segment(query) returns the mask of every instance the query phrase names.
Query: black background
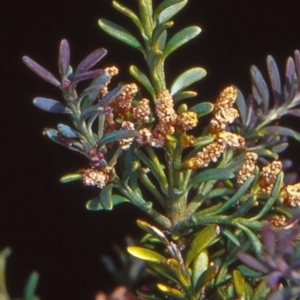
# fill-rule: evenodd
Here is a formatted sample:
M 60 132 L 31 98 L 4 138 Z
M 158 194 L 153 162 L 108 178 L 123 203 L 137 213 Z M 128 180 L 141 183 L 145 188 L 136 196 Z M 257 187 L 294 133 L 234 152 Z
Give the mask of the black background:
M 132 81 L 127 71 L 132 62 L 139 66 L 143 63 L 136 51 L 108 36 L 98 28 L 97 19 L 103 17 L 124 24 L 135 30 L 132 24 L 112 8 L 110 0 L 41 0 L 1 0 L 0 5 L 0 29 L 1 34 L 0 57 L 1 161 L 0 238 L 0 248 L 11 246 L 14 252 L 8 261 L 8 288 L 12 297 L 20 296 L 26 280 L 31 271 L 36 270 L 41 274 L 38 293 L 43 300 L 64 299 L 93 299 L 96 291 L 111 289 L 111 278 L 100 263 L 100 254 L 111 252 L 113 242 L 122 243 L 125 235 L 139 236 L 140 232 L 135 229 L 135 218 L 138 214 L 137 210 L 129 205 L 122 205 L 112 212 L 87 212 L 84 205 L 91 192 L 79 184 L 59 184 L 59 178 L 63 175 L 86 165 L 83 157 L 51 142 L 41 134 L 44 127 L 55 127 L 58 122 L 65 121 L 61 116 L 50 115 L 35 108 L 30 101 L 37 96 L 60 98 L 60 92 L 34 74 L 22 63 L 21 57 L 26 54 L 37 61 L 52 72 L 57 75 L 57 56 L 59 41 L 66 37 L 70 42 L 73 67 L 90 52 L 99 47 L 104 47 L 110 52 L 102 62 L 103 67 L 115 64 L 122 70 L 116 81 Z M 221 89 L 232 82 L 246 94 L 251 93 L 249 71 L 250 64 L 255 64 L 266 74 L 265 61 L 266 55 L 273 54 L 282 71 L 286 60 L 300 44 L 299 22 L 300 10 L 299 0 L 191 0 L 175 21 L 171 34 L 188 25 L 199 25 L 203 31 L 201 35 L 172 55 L 166 65 L 169 82 L 182 71 L 196 65 L 204 67 L 208 72 L 208 76 L 194 87 L 199 93 L 199 101 L 215 99 Z M 135 8 L 135 1 L 124 0 L 123 3 Z M 298 147 L 293 142 L 292 147 Z

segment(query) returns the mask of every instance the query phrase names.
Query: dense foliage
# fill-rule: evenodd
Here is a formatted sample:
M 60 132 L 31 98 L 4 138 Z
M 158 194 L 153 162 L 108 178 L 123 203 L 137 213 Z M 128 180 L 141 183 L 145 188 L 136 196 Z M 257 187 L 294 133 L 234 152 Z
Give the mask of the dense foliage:
M 111 210 L 116 205 L 126 202 L 133 204 L 149 216 L 150 221 L 138 220 L 136 224 L 146 232 L 138 245 L 130 245 L 127 250 L 130 254 L 146 263 L 145 271 L 150 275 L 149 284 L 136 291 L 140 299 L 267 299 L 296 299 L 300 297 L 298 209 L 300 205 L 300 186 L 296 177 L 286 173 L 292 162 L 280 159 L 280 155 L 288 146 L 289 138 L 300 141 L 300 133 L 281 125 L 281 118 L 286 115 L 300 117 L 300 52 L 295 50 L 294 58 L 288 58 L 282 84 L 277 66 L 272 56 L 267 57 L 268 80 L 270 87 L 257 67 L 251 66 L 252 95 L 245 98 L 239 88 L 232 85 L 224 88 L 213 103 L 200 101 L 195 105 L 189 105 L 189 99 L 198 96 L 189 87 L 206 76 L 206 71 L 199 66 L 183 71 L 172 83 L 167 85 L 165 65 L 166 59 L 175 51 L 197 36 L 202 30 L 196 26 L 185 27 L 169 38 L 168 30 L 173 24 L 172 18 L 187 4 L 189 0 L 163 0 L 157 7 L 153 7 L 152 0 L 138 0 L 139 13 L 113 0 L 114 7 L 132 21 L 140 32 L 139 38 L 120 25 L 104 19 L 99 20 L 99 25 L 105 32 L 136 50 L 144 57 L 149 72 L 132 64 L 129 71 L 136 82 L 111 87 L 111 79 L 119 72 L 115 66 L 98 69 L 91 69 L 107 54 L 105 49 L 97 49 L 85 58 L 73 69 L 70 64 L 70 47 L 67 40 L 62 40 L 59 47 L 59 79 L 26 55 L 23 59 L 26 65 L 39 76 L 62 91 L 62 100 L 37 97 L 32 102 L 43 111 L 66 115 L 70 121 L 69 125 L 60 123 L 56 128 L 44 128 L 44 134 L 57 143 L 87 157 L 87 165 L 61 178 L 62 182 L 81 180 L 85 186 L 99 187 L 99 195 L 87 201 L 86 207 L 90 210 Z M 77 87 L 78 83 L 90 79 L 90 84 L 80 92 Z M 36 273 L 28 285 L 33 288 L 36 283 Z M 28 300 L 37 299 L 31 287 Z M 209 122 L 198 123 L 204 116 L 209 117 Z M 2 295 L 8 299 L 4 284 Z M 2 259 L 8 255 L 2 252 Z

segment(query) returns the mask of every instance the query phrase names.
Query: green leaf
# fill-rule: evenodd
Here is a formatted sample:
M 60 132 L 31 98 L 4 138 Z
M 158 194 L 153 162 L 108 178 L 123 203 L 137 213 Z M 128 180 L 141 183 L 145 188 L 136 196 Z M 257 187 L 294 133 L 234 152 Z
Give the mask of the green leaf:
M 135 153 L 138 157 L 149 169 L 152 174 L 156 179 L 161 186 L 161 187 L 163 191 L 167 190 L 168 186 L 167 185 L 167 180 L 165 174 L 162 169 L 163 168 L 156 166 L 160 163 L 158 162 L 154 162 L 153 159 L 151 159 L 141 150 L 137 148 L 135 148 L 134 151 Z
M 230 299 L 227 294 L 229 290 L 229 288 L 226 289 L 226 293 L 222 288 L 218 287 L 217 286 L 217 291 L 219 296 L 220 296 L 222 300 L 226 300 Z
M 172 96 L 176 94 L 181 91 L 187 87 L 200 80 L 206 76 L 206 72 L 203 68 L 197 67 L 196 68 L 192 68 L 184 72 L 177 77 L 171 85 L 170 92 Z
M 141 17 L 141 22 L 143 25 L 143 36 L 146 36 L 146 39 L 150 39 L 153 31 L 154 26 L 152 17 L 153 13 L 153 5 L 152 0 L 138 0 L 139 11 L 140 19 Z
M 199 118 L 204 116 L 212 112 L 214 108 L 214 105 L 212 103 L 208 102 L 202 102 L 190 108 L 190 111 L 193 111 L 197 113 L 197 117 Z
M 267 285 L 266 280 L 266 279 L 262 280 L 261 280 L 259 284 L 256 288 L 253 295 L 252 294 L 251 300 L 263 300 L 267 299 L 267 297 L 270 291 L 270 287 Z
M 160 284 L 157 284 L 158 289 L 163 292 L 164 295 L 168 295 L 172 297 L 173 300 L 173 298 L 178 299 L 186 299 L 185 294 L 181 291 L 177 289 L 158 283 Z
M 138 137 L 139 135 L 139 133 L 137 131 L 133 130 L 120 130 L 116 131 L 108 133 L 101 138 L 99 142 L 99 148 L 100 148 L 104 145 L 115 141 L 119 141 L 121 139 L 125 139 L 129 138 Z
M 247 298 L 246 289 L 246 284 L 244 279 L 240 272 L 241 271 L 235 270 L 233 272 L 233 280 L 236 293 L 239 299 L 249 299 Z
M 121 26 L 120 26 L 115 23 L 105 19 L 100 19 L 98 22 L 99 26 L 107 33 L 115 38 L 132 47 L 138 50 L 144 54 L 142 55 L 145 55 L 145 51 L 143 47 L 139 42 L 131 33 Z
M 232 242 L 232 243 L 238 247 L 241 247 L 240 243 L 236 236 L 230 231 L 226 229 L 222 229 L 221 232 L 222 236 L 223 235 Z
M 92 199 L 87 202 L 86 207 L 88 210 L 93 211 L 101 211 L 99 210 L 108 209 L 103 207 L 100 201 L 100 194 L 99 196 Z M 126 198 L 117 194 L 113 194 L 111 197 L 112 203 L 113 206 L 124 203 L 124 202 L 128 202 L 130 201 Z
M 195 97 L 196 95 L 197 97 L 197 92 L 191 91 L 181 91 L 183 92 L 179 92 L 174 95 L 173 98 L 175 104 L 182 100 Z
M 162 281 L 165 281 L 166 279 L 170 282 L 174 283 L 179 286 L 181 285 L 179 280 L 175 277 L 173 273 L 170 269 L 167 264 L 167 259 L 166 262 L 160 264 L 148 262 L 148 263 L 151 268 L 152 269 L 147 269 L 147 273 L 148 273 L 156 278 L 157 278 Z
M 144 86 L 154 99 L 155 99 L 155 91 L 150 81 L 146 75 L 140 70 L 135 66 L 132 65 L 129 70 L 130 74 L 139 82 Z
M 263 274 L 260 272 L 254 271 L 254 270 L 244 265 L 241 265 L 237 267 L 239 271 L 244 275 L 242 276 L 249 277 L 254 278 L 254 279 L 258 278 Z
M 94 198 L 90 200 L 86 203 L 86 208 L 91 211 L 98 211 L 103 210 L 103 208 L 100 202 L 99 197 L 95 197 L 97 198 Z
M 167 39 L 167 32 L 166 30 L 162 32 L 162 33 L 159 37 L 156 43 L 157 43 L 157 45 L 158 49 L 162 49 L 158 51 L 160 51 L 165 48 L 166 43 Z
M 143 33 L 143 27 L 140 20 L 136 14 L 131 10 L 127 7 L 123 5 L 116 1 L 113 1 L 112 3 L 114 8 L 116 9 L 123 14 L 132 20 L 139 29 L 141 33 L 142 31 Z
M 164 59 L 181 46 L 188 42 L 190 40 L 197 36 L 201 31 L 201 29 L 199 27 L 195 26 L 191 26 L 183 29 L 176 34 L 168 41 L 164 51 Z
M 202 182 L 205 182 L 211 180 L 219 180 L 230 179 L 234 177 L 234 174 L 230 171 L 229 171 L 225 168 L 216 168 L 214 169 L 204 170 L 190 180 L 188 188 L 190 188 Z
M 62 183 L 66 183 L 82 179 L 82 175 L 78 173 L 71 173 L 73 174 L 68 174 L 60 178 L 60 182 Z
M 220 233 L 220 229 L 218 225 L 213 224 L 208 226 L 199 232 L 196 236 L 190 243 L 188 246 L 190 248 L 188 248 L 185 260 L 185 264 L 187 268 L 188 268 L 190 264 L 198 255 L 201 252 L 205 249 L 217 238 Z
M 186 0 L 165 0 L 160 4 L 154 12 L 153 16 L 153 20 L 156 21 L 158 18 L 159 22 L 160 24 L 169 20 L 176 14 L 186 5 L 188 1 Z
M 158 253 L 148 249 L 140 247 L 134 246 L 129 246 L 127 249 L 127 250 L 131 255 L 144 261 L 153 263 L 158 264 L 159 264 L 165 261 L 166 260 L 165 257 L 164 257 Z
M 243 230 L 246 234 L 250 241 L 252 245 L 257 257 L 260 257 L 262 252 L 262 245 L 260 241 L 257 236 L 257 234 L 253 233 L 251 230 L 244 226 L 239 223 L 237 223 L 237 226 Z
M 109 184 L 104 187 L 103 188 L 100 193 L 99 196 L 101 206 L 106 210 L 111 210 L 113 207 L 112 192 L 113 184 Z
M 243 184 L 233 196 L 228 200 L 225 203 L 217 212 L 219 214 L 223 213 L 224 212 L 228 209 L 234 206 L 237 202 L 241 200 L 241 198 L 247 191 L 251 185 L 253 181 L 255 176 L 253 175 L 251 175 Z
M 208 269 L 209 263 L 209 259 L 208 252 L 206 249 L 204 250 L 198 254 L 193 261 L 192 268 L 192 278 L 193 286 L 196 286 L 197 281 L 198 283 L 199 277 Z
M 163 50 L 165 48 L 163 46 L 161 49 L 161 45 L 162 46 L 166 45 L 160 41 L 161 35 L 166 33 L 166 29 L 170 28 L 173 24 L 173 22 L 171 21 L 167 22 L 157 25 L 153 32 L 152 37 L 152 43 L 155 49 Z
M 196 290 L 198 291 L 202 291 L 205 284 L 206 284 L 210 281 L 213 280 L 218 272 L 218 267 L 217 265 L 213 265 L 213 266 L 208 267 L 201 275 L 198 280 L 197 284 L 196 285 Z M 227 298 L 225 299 L 227 300 Z
M 133 172 L 135 172 L 138 167 L 138 160 L 133 150 L 134 146 L 134 144 L 131 144 L 130 148 L 125 152 L 124 159 L 124 167 L 122 175 L 122 180 L 124 184 L 128 184 L 127 183 L 130 178 L 131 175 L 132 177 Z
M 131 202 L 128 199 L 120 195 L 114 194 L 112 196 L 113 204 L 114 206 L 120 204 L 127 202 Z
M 30 276 L 26 284 L 25 289 L 24 296 L 24 300 L 36 300 L 38 299 L 35 294 L 39 277 L 38 273 L 37 272 L 33 272 Z

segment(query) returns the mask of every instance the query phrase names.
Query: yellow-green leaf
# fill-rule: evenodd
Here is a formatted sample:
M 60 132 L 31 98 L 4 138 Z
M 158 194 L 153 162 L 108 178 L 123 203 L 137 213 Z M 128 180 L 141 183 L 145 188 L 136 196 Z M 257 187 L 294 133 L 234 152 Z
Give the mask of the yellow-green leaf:
M 140 247 L 134 246 L 129 246 L 127 249 L 128 252 L 133 256 L 140 259 L 145 261 L 154 263 L 158 263 L 158 264 L 166 260 L 165 257 L 164 257 L 158 253 L 148 249 Z
M 206 249 L 204 250 L 198 254 L 194 260 L 192 266 L 192 281 L 194 286 L 196 286 L 196 284 L 199 278 L 204 271 L 207 270 L 209 263 L 208 251 Z
M 186 255 L 185 262 L 186 267 L 188 268 L 190 264 L 195 258 L 201 252 L 205 249 L 217 238 L 220 233 L 220 229 L 218 225 L 213 224 L 208 226 L 199 232 L 194 239 L 190 242 L 188 250 Z
M 235 290 L 236 293 L 239 299 L 243 299 L 245 300 L 247 299 L 246 288 L 246 284 L 244 279 L 240 272 L 241 271 L 235 270 L 233 272 L 233 279 Z
M 164 293 L 164 294 L 168 295 L 177 299 L 186 299 L 185 294 L 181 291 L 179 290 L 163 284 L 157 284 L 158 289 Z
M 60 182 L 65 183 L 74 181 L 79 180 L 82 178 L 82 175 L 78 173 L 74 173 L 72 174 L 68 174 L 60 178 Z

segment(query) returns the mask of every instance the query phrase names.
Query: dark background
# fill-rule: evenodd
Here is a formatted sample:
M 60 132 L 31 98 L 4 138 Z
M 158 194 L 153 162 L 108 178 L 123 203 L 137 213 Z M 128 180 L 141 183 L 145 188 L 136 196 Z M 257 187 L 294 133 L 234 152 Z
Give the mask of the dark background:
M 37 270 L 40 275 L 38 293 L 43 300 L 64 299 L 93 299 L 96 291 L 111 289 L 111 278 L 100 263 L 100 254 L 111 253 L 113 243 L 122 244 L 124 235 L 139 236 L 140 232 L 135 229 L 135 218 L 139 212 L 129 205 L 122 205 L 112 212 L 87 212 L 84 203 L 89 199 L 90 191 L 79 183 L 62 185 L 58 180 L 61 176 L 86 165 L 84 158 L 51 142 L 41 134 L 44 127 L 55 127 L 58 122 L 65 121 L 61 116 L 50 115 L 35 108 L 30 101 L 37 96 L 59 98 L 60 94 L 58 90 L 35 75 L 22 63 L 21 57 L 26 54 L 37 61 L 52 72 L 57 75 L 57 56 L 59 41 L 67 37 L 71 46 L 72 62 L 74 66 L 90 52 L 99 47 L 105 47 L 110 52 L 102 62 L 103 67 L 115 64 L 122 70 L 117 81 L 132 81 L 127 71 L 130 64 L 142 64 L 139 53 L 102 33 L 97 24 L 98 18 L 104 17 L 134 28 L 130 22 L 112 8 L 110 0 L 28 0 L 24 1 L 2 0 L 0 4 L 1 43 L 0 47 L 1 135 L 1 160 L 0 247 L 10 246 L 14 251 L 8 261 L 8 288 L 12 297 L 20 296 L 26 280 L 31 271 Z M 267 54 L 273 54 L 283 72 L 286 58 L 300 47 L 299 23 L 300 9 L 299 0 L 191 0 L 175 21 L 172 33 L 187 25 L 199 25 L 203 31 L 199 37 L 173 54 L 166 65 L 169 81 L 185 69 L 197 65 L 204 67 L 209 75 L 194 88 L 199 92 L 199 100 L 213 100 L 222 88 L 231 83 L 237 85 L 246 95 L 251 92 L 249 70 L 250 64 L 255 64 L 266 74 L 265 59 Z M 125 0 L 121 2 L 136 8 L 136 1 Z

